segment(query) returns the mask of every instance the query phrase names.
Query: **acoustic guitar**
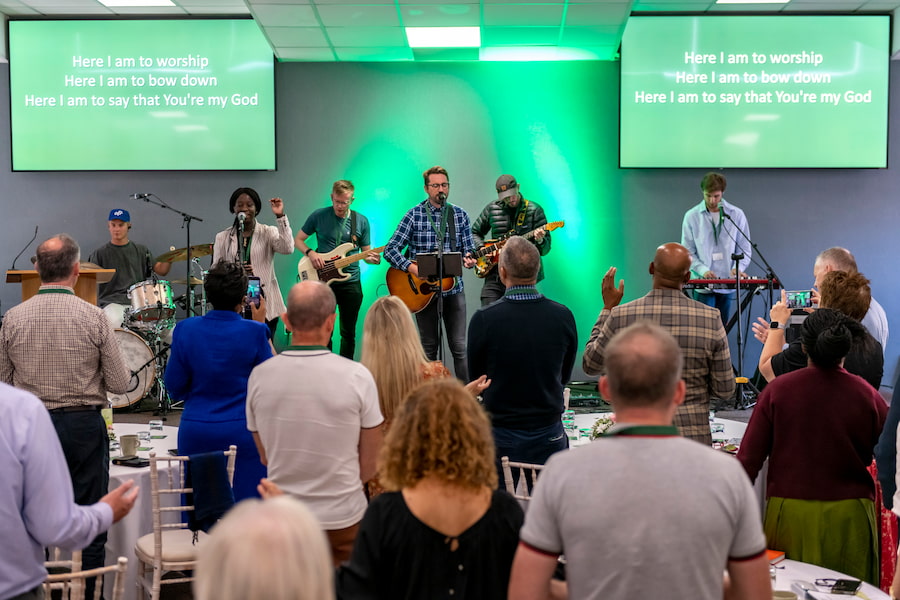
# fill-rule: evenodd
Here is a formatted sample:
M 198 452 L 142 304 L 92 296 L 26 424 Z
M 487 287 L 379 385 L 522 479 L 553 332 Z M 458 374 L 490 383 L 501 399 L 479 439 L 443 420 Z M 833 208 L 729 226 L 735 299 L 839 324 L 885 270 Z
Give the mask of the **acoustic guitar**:
M 298 264 L 298 281 L 321 281 L 329 285 L 349 279 L 351 275 L 345 272 L 344 268 L 360 260 L 365 259 L 369 252 L 381 253 L 385 246 L 380 247 L 350 255 L 348 254 L 358 247 L 348 242 L 340 245 L 330 252 L 324 254 L 328 257 L 323 257 L 325 264 L 322 269 L 315 269 L 310 258 L 306 255 Z
M 416 313 L 426 308 L 440 287 L 442 293 L 451 290 L 455 283 L 455 277 L 447 277 L 441 280 L 439 285 L 438 280 L 429 280 L 423 279 L 404 271 L 391 267 L 386 273 L 386 281 L 390 294 L 396 296 L 401 299 L 411 312 Z
M 496 240 L 487 241 L 484 246 L 475 252 L 472 257 L 476 259 L 476 263 L 474 270 L 477 277 L 482 278 L 486 277 L 497 264 L 499 257 L 499 252 L 509 239 L 517 234 L 513 230 Z M 521 237 L 531 240 L 538 231 L 552 231 L 565 225 L 564 221 L 554 221 L 546 224 L 531 231 L 524 233 Z

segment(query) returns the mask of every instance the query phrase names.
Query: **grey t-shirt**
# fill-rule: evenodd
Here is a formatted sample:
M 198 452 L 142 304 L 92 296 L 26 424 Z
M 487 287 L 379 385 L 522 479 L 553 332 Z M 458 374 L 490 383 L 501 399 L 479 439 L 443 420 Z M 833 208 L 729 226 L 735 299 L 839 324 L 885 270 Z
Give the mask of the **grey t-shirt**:
M 135 283 L 148 279 L 151 275 L 152 269 L 152 259 L 149 249 L 142 245 L 129 241 L 125 246 L 119 246 L 108 243 L 92 252 L 88 260 L 106 269 L 116 269 L 116 273 L 109 282 L 99 285 L 98 298 L 98 303 L 101 308 L 111 303 L 128 305 L 127 289 Z
M 766 548 L 758 501 L 747 476 L 736 458 L 681 437 L 618 436 L 602 438 L 586 446 L 553 455 L 537 482 L 520 537 L 523 542 L 543 552 L 566 554 L 569 597 L 590 600 L 626 598 L 689 598 L 693 600 L 721 600 L 723 593 L 723 572 L 728 560 L 757 556 Z

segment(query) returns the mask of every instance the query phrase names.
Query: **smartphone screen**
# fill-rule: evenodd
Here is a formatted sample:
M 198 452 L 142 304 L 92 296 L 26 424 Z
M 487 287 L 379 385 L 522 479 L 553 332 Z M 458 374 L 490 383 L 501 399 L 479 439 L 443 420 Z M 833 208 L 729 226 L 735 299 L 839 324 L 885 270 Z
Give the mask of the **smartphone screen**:
M 253 303 L 257 309 L 260 305 L 261 289 L 261 281 L 259 277 L 252 276 L 248 278 L 248 289 L 247 294 L 249 301 Z
M 798 308 L 807 308 L 812 307 L 812 294 L 811 290 L 804 290 L 800 291 L 786 291 L 786 298 L 787 308 L 795 309 Z
M 838 594 L 846 594 L 851 595 L 855 594 L 861 586 L 860 580 L 838 579 L 832 588 L 831 593 Z

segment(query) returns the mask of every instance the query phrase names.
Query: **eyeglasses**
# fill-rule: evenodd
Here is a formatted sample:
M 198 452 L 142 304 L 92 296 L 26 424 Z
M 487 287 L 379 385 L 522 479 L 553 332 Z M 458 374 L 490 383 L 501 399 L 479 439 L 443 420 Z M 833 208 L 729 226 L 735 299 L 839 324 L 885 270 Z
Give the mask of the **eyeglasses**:
M 338 200 L 334 199 L 332 200 L 335 205 L 348 205 L 352 203 L 355 199 L 356 198 L 351 198 L 348 200 Z
M 448 189 L 449 189 L 450 185 L 449 181 L 444 183 L 431 183 L 427 184 L 427 186 L 435 190 L 443 188 Z

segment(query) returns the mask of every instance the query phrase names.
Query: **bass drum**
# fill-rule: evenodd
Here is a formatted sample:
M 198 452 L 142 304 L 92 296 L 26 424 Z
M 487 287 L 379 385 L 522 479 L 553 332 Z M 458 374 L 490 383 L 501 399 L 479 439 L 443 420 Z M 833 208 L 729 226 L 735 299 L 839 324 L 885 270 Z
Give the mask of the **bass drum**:
M 124 329 L 115 329 L 114 334 L 118 342 L 127 366 L 129 370 L 138 374 L 132 376 L 127 391 L 119 394 L 108 393 L 108 398 L 113 409 L 120 409 L 128 407 L 138 402 L 150 391 L 156 375 L 156 369 L 153 352 L 143 338 L 131 331 Z

